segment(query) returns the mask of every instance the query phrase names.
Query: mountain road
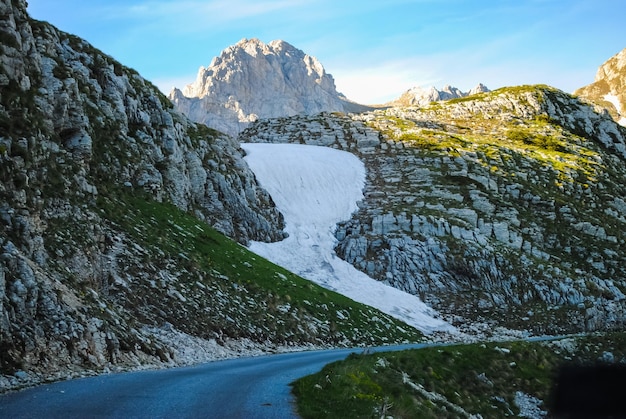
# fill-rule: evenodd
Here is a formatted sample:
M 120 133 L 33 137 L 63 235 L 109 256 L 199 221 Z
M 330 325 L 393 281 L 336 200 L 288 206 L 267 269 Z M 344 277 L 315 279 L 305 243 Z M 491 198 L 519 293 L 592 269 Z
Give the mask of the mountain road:
M 342 349 L 298 352 L 217 361 L 190 367 L 112 374 L 52 383 L 11 393 L 0 395 L 0 417 L 7 418 L 123 418 L 169 418 L 297 418 L 294 398 L 291 393 L 290 383 L 299 378 L 317 372 L 326 364 L 346 358 L 349 354 L 364 352 L 363 348 Z M 367 352 L 410 349 L 424 347 L 430 344 L 415 344 L 369 348 Z

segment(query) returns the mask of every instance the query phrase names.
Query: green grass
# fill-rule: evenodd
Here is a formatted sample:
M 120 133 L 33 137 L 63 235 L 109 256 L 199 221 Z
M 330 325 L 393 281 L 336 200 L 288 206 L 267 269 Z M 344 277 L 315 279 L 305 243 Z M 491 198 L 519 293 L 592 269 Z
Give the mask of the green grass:
M 351 355 L 347 360 L 329 364 L 318 373 L 300 379 L 292 384 L 297 400 L 298 411 L 303 418 L 378 418 L 384 413 L 395 418 L 431 418 L 464 417 L 461 410 L 471 414 L 481 414 L 484 418 L 514 416 L 520 412 L 514 402 L 516 392 L 520 391 L 547 402 L 541 408 L 546 411 L 554 378 L 560 366 L 567 364 L 595 362 L 605 351 L 611 351 L 616 359 L 624 358 L 626 347 L 626 333 L 614 333 L 578 339 L 574 351 L 564 350 L 559 345 L 543 343 L 515 342 L 457 345 L 366 355 Z
M 257 255 L 171 204 L 155 202 L 142 194 L 134 195 L 128 191 L 119 191 L 109 197 L 100 197 L 97 205 L 102 216 L 114 224 L 115 230 L 126 231 L 143 250 L 146 263 L 158 264 L 167 261 L 175 263 L 179 279 L 170 285 L 187 300 L 186 305 L 168 298 L 169 304 L 179 304 L 183 312 L 196 305 L 196 314 L 207 318 L 196 323 L 206 323 L 211 330 L 229 333 L 233 337 L 248 337 L 254 340 L 270 340 L 288 343 L 353 344 L 371 345 L 398 342 L 414 342 L 423 339 L 420 332 L 368 306 L 354 302 L 348 298 L 319 286 L 277 266 Z M 138 294 L 136 299 L 130 298 L 129 304 L 160 305 L 158 296 Z M 171 307 L 161 307 L 162 311 L 171 312 L 174 317 L 167 320 L 183 330 L 190 327 L 183 317 L 177 320 Z M 186 330 L 202 336 L 202 330 Z

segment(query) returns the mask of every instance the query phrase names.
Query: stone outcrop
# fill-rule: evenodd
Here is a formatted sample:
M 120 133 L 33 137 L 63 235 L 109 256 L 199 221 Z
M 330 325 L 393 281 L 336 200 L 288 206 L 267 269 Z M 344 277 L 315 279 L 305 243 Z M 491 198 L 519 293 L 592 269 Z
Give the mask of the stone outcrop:
M 427 106 L 432 102 L 442 101 L 461 98 L 476 94 L 489 92 L 490 90 L 480 82 L 478 85 L 467 92 L 463 92 L 458 88 L 448 85 L 444 86 L 441 91 L 432 86 L 427 88 L 418 86 L 412 88 L 403 93 L 398 99 L 390 103 L 391 106 Z
M 626 49 L 612 57 L 599 67 L 594 82 L 575 91 L 574 94 L 579 96 L 607 110 L 616 121 L 623 126 L 626 126 Z
M 368 172 L 365 198 L 351 220 L 337 227 L 337 254 L 369 275 L 418 296 L 441 312 L 458 317 L 460 324 L 476 321 L 546 333 L 622 327 L 626 319 L 626 273 L 623 201 L 626 173 L 624 169 L 626 132 L 609 118 L 565 93 L 543 86 L 521 86 L 422 108 L 393 108 L 355 115 L 326 115 L 259 121 L 242 133 L 239 140 L 255 142 L 294 142 L 334 147 L 353 152 L 364 161 Z
M 188 115 L 191 119 L 235 136 L 251 122 L 257 119 L 337 111 L 353 111 L 367 108 L 350 101 L 336 91 L 334 80 L 331 75 L 327 74 L 319 61 L 284 41 L 278 40 L 266 44 L 257 39 L 243 39 L 235 45 L 227 48 L 206 67 L 200 67 L 196 81 L 182 89 L 174 89 L 169 96 L 178 110 Z

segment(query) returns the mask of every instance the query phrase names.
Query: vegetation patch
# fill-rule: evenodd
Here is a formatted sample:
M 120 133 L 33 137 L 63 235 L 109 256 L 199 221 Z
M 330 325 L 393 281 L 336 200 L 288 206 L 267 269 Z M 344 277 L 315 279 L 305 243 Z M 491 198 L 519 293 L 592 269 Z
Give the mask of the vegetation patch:
M 175 263 L 177 278 L 164 289 L 150 289 L 150 279 L 143 284 L 137 283 L 136 287 L 148 287 L 144 292 L 124 296 L 130 306 L 154 305 L 162 312 L 177 315 L 161 321 L 169 321 L 181 330 L 210 338 L 212 331 L 235 337 L 247 337 L 257 341 L 270 341 L 294 344 L 376 345 L 388 343 L 421 341 L 421 332 L 379 311 L 321 287 L 275 265 L 250 251 L 172 204 L 155 202 L 141 192 L 120 190 L 108 197 L 101 196 L 97 201 L 98 211 L 120 231 L 126 231 L 140 248 L 146 262 L 163 270 Z M 207 317 L 193 324 L 206 324 L 207 330 L 190 330 L 186 319 L 189 315 Z M 178 299 L 167 298 L 174 294 Z M 189 312 L 189 306 L 196 308 Z

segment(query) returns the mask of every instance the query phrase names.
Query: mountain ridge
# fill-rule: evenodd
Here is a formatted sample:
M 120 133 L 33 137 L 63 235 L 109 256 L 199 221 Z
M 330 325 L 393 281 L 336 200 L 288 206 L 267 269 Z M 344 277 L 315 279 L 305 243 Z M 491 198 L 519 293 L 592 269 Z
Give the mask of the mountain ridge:
M 479 84 L 467 92 L 463 92 L 459 89 L 450 85 L 446 85 L 440 90 L 433 86 L 427 88 L 419 86 L 414 87 L 406 91 L 397 99 L 389 103 L 387 105 L 400 107 L 405 106 L 427 106 L 432 102 L 463 98 L 469 96 L 481 93 L 485 93 L 490 91 L 486 86 L 481 83 Z
M 607 110 L 616 121 L 623 126 L 626 126 L 626 48 L 609 59 L 598 68 L 594 82 L 578 89 L 573 93 Z
M 236 139 L 185 118 L 150 82 L 81 39 L 29 18 L 25 0 L 0 0 L 0 347 L 0 386 L 2 390 L 65 377 L 135 368 L 174 366 L 222 357 L 306 347 L 320 347 L 422 340 L 422 334 L 384 314 L 321 288 L 254 255 L 241 245 L 253 240 L 282 240 L 284 223 L 270 195 L 257 182 Z M 399 107 L 354 114 L 335 112 L 257 120 L 239 135 L 253 142 L 286 142 L 339 148 L 356 154 L 368 168 L 364 199 L 353 217 L 336 227 L 337 254 L 371 276 L 421 297 L 441 310 L 454 325 L 479 337 L 497 337 L 507 327 L 524 334 L 624 328 L 626 294 L 624 253 L 626 131 L 610 118 L 573 97 L 548 86 L 520 86 L 414 107 Z
M 624 168 L 626 132 L 606 114 L 596 113 L 593 108 L 571 96 L 547 86 L 522 86 L 436 103 L 423 108 L 391 108 L 358 114 L 304 116 L 256 122 L 240 135 L 242 142 L 301 143 L 333 147 L 354 152 L 364 161 L 368 174 L 364 200 L 350 221 L 338 224 L 336 254 L 372 277 L 415 294 L 437 310 L 458 319 L 457 327 L 481 323 L 548 334 L 622 327 L 626 319 L 626 276 L 622 268 L 623 225 Z
M 187 85 L 183 89 L 173 88 L 168 96 L 178 110 L 185 114 L 191 119 L 232 135 L 236 136 L 250 124 L 259 119 L 315 114 L 322 112 L 337 112 L 356 113 L 370 111 L 378 108 L 410 106 L 427 106 L 430 102 L 455 99 L 490 91 L 482 82 L 467 92 L 446 84 L 440 91 L 433 86 L 427 88 L 416 86 L 406 91 L 397 99 L 381 105 L 363 105 L 352 101 L 336 91 L 334 80 L 318 60 L 283 40 L 273 40 L 266 44 L 256 38 L 244 39 L 224 49 L 219 56 L 213 58 L 209 66 L 199 68 L 195 81 Z

